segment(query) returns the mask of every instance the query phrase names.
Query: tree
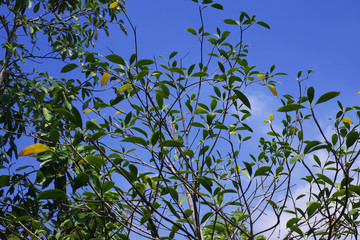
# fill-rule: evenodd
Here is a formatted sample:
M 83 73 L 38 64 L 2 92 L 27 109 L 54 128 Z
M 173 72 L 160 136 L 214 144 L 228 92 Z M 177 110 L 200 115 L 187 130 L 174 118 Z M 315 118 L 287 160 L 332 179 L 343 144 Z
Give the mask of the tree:
M 264 73 L 247 62 L 248 46 L 242 39 L 246 31 L 254 26 L 271 27 L 244 12 L 240 12 L 239 19 L 225 19 L 224 23 L 234 27 L 234 32 L 238 31 L 240 41 L 234 43 L 229 39 L 230 32 L 217 29 L 215 34 L 207 33 L 204 25 L 206 9 L 211 7 L 222 10 L 223 6 L 210 0 L 195 1 L 201 17 L 200 29 L 188 28 L 188 32 L 199 40 L 199 62 L 188 63 L 174 51 L 164 60 L 138 59 L 136 29 L 125 11 L 123 2 L 41 2 L 32 7 L 29 2 L 2 2 L 12 14 L 2 17 L 3 28 L 9 35 L 4 45 L 7 50 L 2 66 L 2 130 L 5 134 L 2 139 L 3 165 L 10 171 L 0 177 L 1 197 L 1 234 L 4 239 L 128 239 L 256 239 L 273 238 L 284 214 L 292 215 L 286 225 L 285 239 L 348 239 L 357 237 L 359 199 L 360 189 L 357 183 L 359 169 L 354 163 L 360 153 L 357 145 L 359 136 L 352 112 L 360 116 L 359 106 L 345 108 L 338 102 L 339 110 L 334 119 L 334 130 L 330 139 L 324 132 L 313 108 L 338 96 L 340 92 L 329 92 L 316 97 L 314 87 L 303 87 L 303 81 L 308 78 L 312 71 L 297 76 L 299 96 L 280 95 L 282 106 L 277 110 L 285 115 L 280 121 L 271 116 L 268 121 L 270 132 L 257 140 L 252 139 L 252 106 L 246 94 L 248 85 L 268 88 L 277 97 L 275 77 L 284 74 L 275 71 L 275 64 Z M 103 56 L 87 48 L 97 33 L 91 30 L 101 28 L 107 31 L 107 20 L 115 20 L 119 14 L 127 20 L 134 39 L 135 53 L 127 60 L 115 52 Z M 77 72 L 85 75 L 86 81 L 51 77 L 45 72 L 37 70 L 30 74 L 18 61 L 51 57 L 64 63 L 61 73 Z M 27 45 L 21 45 L 14 32 L 24 26 L 25 36 L 35 39 L 38 30 L 48 34 L 53 53 L 35 56 Z M 15 137 L 25 135 L 34 138 L 34 143 L 23 149 L 19 156 L 34 156 L 41 166 L 21 166 L 17 171 L 12 169 L 17 152 Z M 302 195 L 294 195 L 294 172 L 298 168 L 307 173 L 302 179 L 309 187 Z M 317 140 L 303 128 L 306 122 L 314 122 L 323 140 Z M 44 14 L 31 20 L 25 18 L 26 6 L 36 13 L 41 5 Z M 242 147 L 249 142 L 258 144 L 260 151 L 247 153 Z M 284 127 L 279 132 L 272 126 L 276 120 Z M 262 224 L 269 216 L 277 220 L 272 224 Z M 321 150 L 329 156 L 322 160 L 318 155 Z M 299 205 L 306 198 L 306 208 Z M 49 21 L 43 17 L 54 15 Z M 120 29 L 126 30 L 120 20 Z M 206 53 L 206 43 L 211 51 Z M 65 33 L 57 32 L 60 27 Z M 80 29 L 79 24 L 88 28 Z

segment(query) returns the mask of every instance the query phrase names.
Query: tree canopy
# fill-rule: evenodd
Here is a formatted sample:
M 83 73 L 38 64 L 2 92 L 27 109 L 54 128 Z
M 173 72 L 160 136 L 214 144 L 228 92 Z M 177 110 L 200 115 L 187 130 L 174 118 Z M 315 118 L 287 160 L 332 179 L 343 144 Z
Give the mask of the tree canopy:
M 197 39 L 199 54 L 194 62 L 175 50 L 165 57 L 139 58 L 137 30 L 126 10 L 126 2 L 109 0 L 24 1 L 2 0 L 0 14 L 2 41 L 0 80 L 0 163 L 2 170 L 0 178 L 0 235 L 2 239 L 268 239 L 277 237 L 282 222 L 281 239 L 356 239 L 358 234 L 360 199 L 358 156 L 360 106 L 345 107 L 337 100 L 337 113 L 329 120 L 333 125 L 330 134 L 323 129 L 316 112 L 324 102 L 334 103 L 340 92 L 334 91 L 320 94 L 311 86 L 303 85 L 313 71 L 298 72 L 294 84 L 298 89 L 298 95 L 287 94 L 279 96 L 277 91 L 278 77 L 287 74 L 277 71 L 272 62 L 266 71 L 262 71 L 248 61 L 249 47 L 244 38 L 248 31 L 261 31 L 270 29 L 269 25 L 250 13 L 240 12 L 238 18 L 222 20 L 232 31 L 217 27 L 215 32 L 209 32 L 205 27 L 208 9 L 224 10 L 221 2 L 192 0 L 194 8 L 198 10 L 200 27 L 188 26 L 189 37 Z M 247 93 L 249 86 L 265 89 L 280 100 L 277 118 L 272 114 L 264 122 L 268 127 L 268 134 L 259 133 L 253 123 L 253 105 Z M 133 54 L 126 56 L 110 49 L 105 50 L 97 47 L 101 38 L 112 37 L 111 30 L 115 26 L 132 42 Z M 55 73 L 48 69 L 48 64 L 61 65 L 61 71 Z M 294 193 L 298 182 L 307 188 L 300 194 Z M 20 163 L 17 158 L 33 158 L 29 164 Z M 307 130 L 309 124 L 315 128 L 320 138 Z M 230 32 L 240 36 L 235 42 L 230 36 Z M 297 170 L 303 172 L 301 178 L 296 175 Z

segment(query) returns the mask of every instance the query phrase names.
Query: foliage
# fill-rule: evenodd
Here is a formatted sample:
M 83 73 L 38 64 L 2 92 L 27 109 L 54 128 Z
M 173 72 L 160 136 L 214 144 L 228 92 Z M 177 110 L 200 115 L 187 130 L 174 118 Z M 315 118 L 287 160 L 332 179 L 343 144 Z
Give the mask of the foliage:
M 275 72 L 275 64 L 266 71 L 261 71 L 247 61 L 248 47 L 243 40 L 244 33 L 254 26 L 270 28 L 267 24 L 242 11 L 237 19 L 225 19 L 224 23 L 232 27 L 240 36 L 240 41 L 234 43 L 229 31 L 216 30 L 214 34 L 206 32 L 204 25 L 206 9 L 211 7 L 222 11 L 223 6 L 210 0 L 199 1 L 193 0 L 198 7 L 201 19 L 200 29 L 188 28 L 189 35 L 198 39 L 200 52 L 199 61 L 188 63 L 174 51 L 165 60 L 138 59 L 136 30 L 125 10 L 125 2 L 94 1 L 40 1 L 33 5 L 30 1 L 2 1 L 1 4 L 9 13 L 0 17 L 8 40 L 1 45 L 6 51 L 0 72 L 1 102 L 0 128 L 4 134 L 0 139 L 3 169 L 8 169 L 8 173 L 0 176 L 1 208 L 0 212 L 1 238 L 6 239 L 212 239 L 264 239 L 273 237 L 285 214 L 291 216 L 286 225 L 285 239 L 313 238 L 348 239 L 357 235 L 360 188 L 358 184 L 359 169 L 355 163 L 360 153 L 358 145 L 358 124 L 352 121 L 354 114 L 360 117 L 360 106 L 344 107 L 338 102 L 339 111 L 333 120 L 333 132 L 331 137 L 324 133 L 314 109 L 338 96 L 339 92 L 330 92 L 317 96 L 313 87 L 303 88 L 303 81 L 309 77 L 311 71 L 304 77 L 300 71 L 297 77 L 299 96 L 284 95 L 279 97 L 276 90 L 276 77 L 285 73 Z M 282 106 L 277 110 L 284 115 L 280 121 L 272 115 L 264 122 L 269 124 L 270 132 L 258 140 L 253 139 L 252 106 L 246 91 L 249 85 L 265 88 L 282 102 Z M 135 52 L 128 60 L 114 52 L 103 55 L 89 50 L 89 45 L 95 45 L 100 28 L 109 34 L 108 23 L 114 21 L 127 34 L 120 16 L 127 20 L 135 43 Z M 33 156 L 40 165 L 21 166 L 14 170 L 18 150 L 15 139 L 29 135 L 35 142 L 23 150 L 21 156 Z M 49 58 L 62 63 L 60 78 L 53 77 L 40 66 L 30 72 L 25 63 Z M 305 173 L 301 181 L 306 183 L 306 190 L 300 195 L 294 194 L 296 178 L 294 172 L 299 169 Z M 32 51 L 40 46 L 41 33 L 46 34 L 50 53 Z M 304 129 L 307 122 L 313 123 L 323 139 L 314 139 L 314 135 Z M 258 151 L 247 153 L 244 146 L 258 143 Z M 68 72 L 84 76 L 86 80 L 66 78 Z M 282 129 L 274 128 L 275 123 L 282 123 Z M 205 55 L 205 45 L 212 50 Z M 275 220 L 264 224 L 269 217 Z M 305 199 L 306 207 L 300 206 Z

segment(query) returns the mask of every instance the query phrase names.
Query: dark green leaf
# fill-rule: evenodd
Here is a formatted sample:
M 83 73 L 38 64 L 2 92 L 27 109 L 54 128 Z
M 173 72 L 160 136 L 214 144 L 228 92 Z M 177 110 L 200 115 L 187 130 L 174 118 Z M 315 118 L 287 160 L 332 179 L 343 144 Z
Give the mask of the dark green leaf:
M 0 188 L 2 188 L 9 185 L 10 177 L 10 175 L 1 175 L 0 178 Z
M 270 171 L 271 171 L 271 166 L 263 166 L 259 168 L 255 171 L 254 177 L 259 176 L 268 176 Z
M 152 61 L 154 60 L 146 59 L 142 59 L 140 60 L 137 62 L 136 62 L 135 66 L 140 67 L 146 65 L 150 65 L 156 62 Z
M 59 199 L 64 198 L 66 197 L 66 193 L 63 191 L 59 189 L 52 189 L 50 190 L 46 190 L 39 193 L 38 198 L 41 199 Z
M 160 147 L 182 147 L 184 146 L 182 142 L 178 140 L 165 140 L 160 143 Z
M 340 92 L 338 92 L 332 91 L 334 92 L 329 92 L 324 94 L 320 97 L 316 103 L 317 104 L 325 102 L 333 98 L 334 98 L 340 94 Z
M 314 89 L 312 86 L 308 88 L 307 93 L 308 100 L 310 103 L 311 104 L 314 98 Z
M 234 20 L 230 19 L 226 19 L 222 21 L 224 21 L 224 23 L 233 25 L 237 25 L 237 22 Z
M 298 218 L 294 217 L 296 218 L 291 218 L 291 219 L 287 221 L 286 227 L 288 228 L 296 223 L 302 219 L 300 218 Z
M 89 175 L 83 172 L 82 172 L 78 174 L 75 179 L 73 187 L 73 192 L 75 192 L 75 190 L 81 187 L 86 185 L 88 183 L 89 179 Z
M 335 183 L 328 177 L 322 174 L 318 173 L 314 174 L 320 179 L 327 183 L 331 186 L 335 186 Z
M 115 54 L 113 54 L 105 56 L 108 60 L 114 63 L 122 65 L 125 65 L 125 62 L 122 57 L 119 56 Z
M 317 210 L 321 205 L 321 203 L 317 202 L 308 202 L 307 205 L 307 212 L 309 217 L 311 217 Z
M 322 143 L 318 141 L 311 141 L 307 143 L 304 149 L 304 154 L 306 154 L 310 152 L 311 148 L 312 148 Z
M 348 148 L 352 146 L 359 138 L 359 133 L 354 131 L 350 131 L 347 135 L 346 140 L 346 145 Z
M 192 28 L 187 28 L 187 31 L 196 36 L 197 35 L 196 31 Z
M 68 64 L 64 66 L 61 70 L 61 73 L 64 73 L 69 72 L 73 70 L 78 67 L 78 65 L 73 63 L 69 64 Z
M 266 27 L 264 28 L 270 29 L 270 26 L 266 23 L 261 21 L 257 21 L 256 23 L 261 26 Z
M 146 146 L 147 144 L 145 140 L 143 138 L 134 136 L 129 136 L 131 137 L 126 138 L 121 141 L 125 142 L 129 142 L 142 145 Z
M 237 96 L 239 100 L 240 99 L 242 103 L 250 109 L 251 109 L 251 107 L 250 103 L 248 99 L 241 91 L 235 90 L 234 91 Z
M 283 112 L 288 112 L 296 110 L 303 108 L 305 108 L 305 107 L 299 104 L 290 104 L 286 105 L 282 107 L 281 107 L 276 111 Z
M 191 77 L 205 77 L 209 75 L 205 72 L 198 72 L 194 73 Z
M 102 187 L 104 193 L 105 192 L 106 192 L 115 186 L 115 183 L 112 181 L 108 181 L 104 183 Z
M 220 4 L 217 3 L 210 5 L 214 8 L 218 9 L 223 10 L 223 6 Z

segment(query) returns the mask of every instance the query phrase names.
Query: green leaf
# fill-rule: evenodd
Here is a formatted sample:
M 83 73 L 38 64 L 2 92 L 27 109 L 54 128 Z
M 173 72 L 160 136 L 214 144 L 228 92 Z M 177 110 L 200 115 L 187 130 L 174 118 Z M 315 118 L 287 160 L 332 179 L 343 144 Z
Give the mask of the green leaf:
M 209 75 L 205 72 L 204 72 L 200 71 L 202 72 L 197 72 L 190 76 L 193 77 L 205 77 Z
M 163 97 L 163 93 L 161 93 L 157 92 L 156 95 L 156 101 L 159 107 L 162 108 L 163 106 L 164 101 Z
M 115 186 L 115 183 L 112 181 L 108 181 L 104 183 L 102 187 L 103 192 L 106 192 Z
M 112 62 L 117 64 L 124 65 L 125 65 L 125 62 L 122 57 L 119 56 L 115 54 L 111 54 L 111 55 L 104 56 L 107 57 L 105 58 Z
M 294 217 L 296 218 L 291 218 L 291 219 L 287 221 L 286 227 L 288 228 L 296 223 L 302 219 L 300 218 L 298 218 Z
M 259 168 L 255 171 L 254 177 L 259 176 L 268 176 L 270 171 L 271 171 L 271 166 L 263 166 Z
M 98 156 L 90 155 L 84 157 L 88 162 L 90 164 L 98 168 L 99 169 L 101 169 L 101 167 L 106 165 L 106 163 L 104 159 Z
M 305 108 L 305 107 L 299 104 L 290 104 L 286 105 L 282 107 L 281 107 L 276 111 L 283 112 L 288 112 L 296 110 L 303 108 Z
M 197 108 L 194 113 L 195 114 L 204 114 L 208 112 L 203 108 Z
M 299 160 L 303 155 L 304 154 L 298 154 L 294 156 L 290 159 L 289 163 L 290 161 L 290 164 L 293 164 Z
M 186 30 L 192 34 L 196 36 L 197 35 L 196 31 L 192 28 L 187 28 Z
M 221 10 L 223 10 L 223 6 L 221 4 L 215 3 L 216 4 L 212 4 L 211 7 Z
M 201 220 L 201 224 L 202 224 L 208 220 L 210 216 L 211 217 L 214 213 L 215 212 L 208 212 L 205 214 L 204 215 Z
M 316 103 L 317 104 L 325 102 L 333 98 L 334 98 L 340 94 L 340 92 L 338 92 L 332 91 L 334 92 L 329 92 L 324 94 L 320 97 Z
M 310 103 L 311 104 L 314 98 L 314 89 L 312 86 L 308 88 L 307 93 L 308 100 Z
M 212 193 L 212 187 L 213 183 L 212 183 L 211 179 L 207 178 L 208 177 L 204 177 L 200 176 L 202 177 L 197 177 L 197 179 L 201 185 L 205 187 L 205 189 L 211 193 Z
M 346 140 L 346 144 L 347 148 L 351 147 L 359 138 L 359 133 L 354 131 L 350 131 L 347 135 Z
M 78 67 L 78 65 L 73 63 L 69 64 L 68 64 L 64 66 L 61 70 L 61 73 L 64 73 L 69 72 L 73 70 Z
M 63 191 L 59 189 L 52 189 L 50 190 L 46 190 L 39 193 L 38 198 L 41 199 L 61 199 L 66 197 L 66 193 Z
M 318 173 L 314 174 L 320 179 L 327 183 L 331 186 L 335 186 L 334 182 L 328 177 L 322 174 Z
M 304 154 L 306 154 L 310 152 L 311 148 L 312 148 L 322 143 L 318 141 L 311 141 L 307 143 L 304 149 Z
M 129 142 L 142 145 L 145 146 L 147 145 L 146 141 L 143 138 L 134 136 L 129 136 L 131 137 L 126 138 L 121 141 L 125 142 Z
M 261 21 L 257 21 L 256 24 L 257 24 L 268 29 L 270 29 L 270 26 L 266 23 Z
M 223 20 L 224 22 L 224 23 L 232 25 L 238 25 L 236 21 L 231 19 L 227 19 Z
M 77 126 L 78 126 L 79 122 L 75 117 L 75 116 L 68 111 L 68 110 L 61 108 L 56 108 L 58 109 L 54 109 L 54 110 L 68 119 L 69 121 Z
M 181 141 L 177 140 L 165 140 L 160 143 L 160 147 L 184 147 L 183 143 Z
M 10 175 L 1 175 L 0 178 L 0 188 L 2 188 L 9 185 L 10 179 Z
M 140 67 L 146 65 L 150 65 L 156 62 L 152 61 L 154 60 L 146 59 L 142 59 L 140 60 L 137 62 L 136 62 L 135 66 L 138 67 Z
M 89 175 L 83 172 L 79 173 L 76 177 L 74 181 L 73 190 L 73 192 L 77 191 L 75 190 L 81 187 L 86 185 L 88 183 L 89 179 Z
M 346 189 L 341 189 L 339 190 L 334 193 L 333 193 L 332 197 L 338 197 L 345 196 L 346 192 Z
M 251 109 L 251 107 L 250 103 L 248 99 L 241 91 L 235 90 L 234 91 L 238 98 L 239 99 L 243 102 L 242 103 L 250 109 Z
M 307 212 L 309 217 L 311 217 L 321 205 L 321 203 L 317 202 L 308 202 L 307 205 Z

